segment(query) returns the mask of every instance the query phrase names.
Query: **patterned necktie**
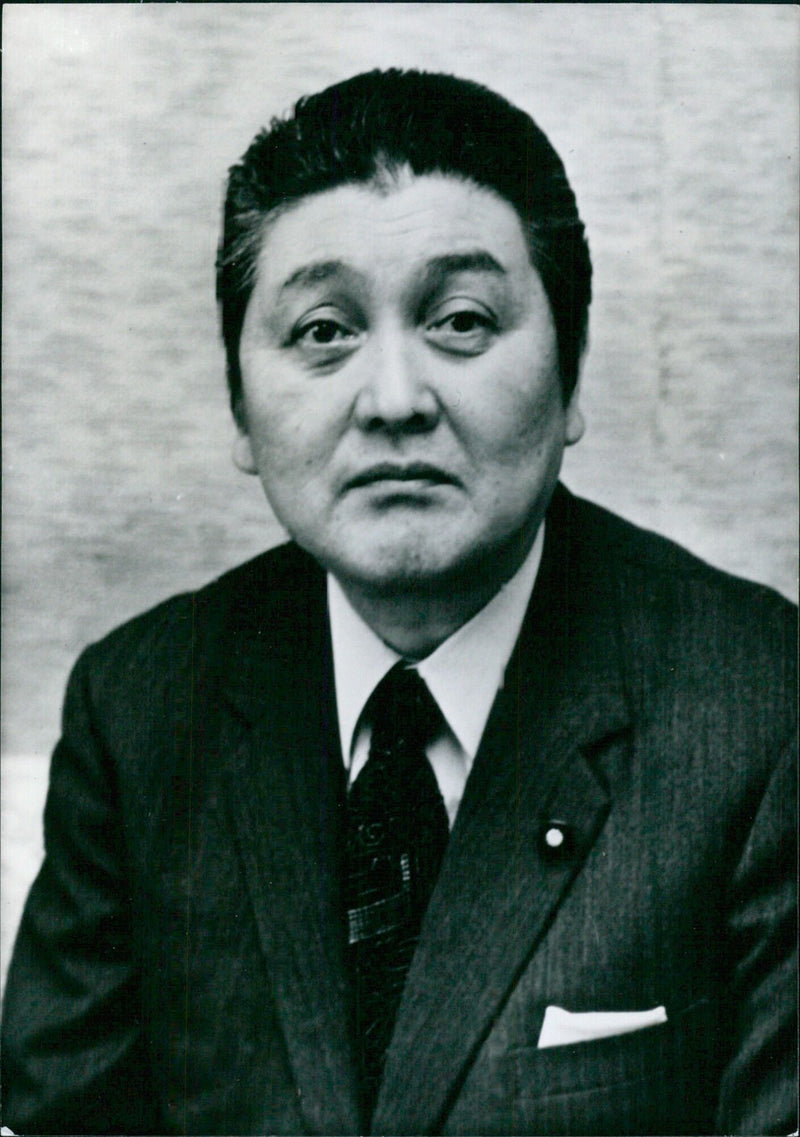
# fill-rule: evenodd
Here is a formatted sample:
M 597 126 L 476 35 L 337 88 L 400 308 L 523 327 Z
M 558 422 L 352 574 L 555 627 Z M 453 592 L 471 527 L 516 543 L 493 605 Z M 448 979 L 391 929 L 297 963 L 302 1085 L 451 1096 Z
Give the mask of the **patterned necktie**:
M 371 1116 L 408 969 L 413 956 L 425 912 L 438 875 L 449 834 L 447 813 L 425 749 L 442 727 L 443 717 L 421 676 L 401 663 L 395 666 L 376 688 L 365 709 L 372 730 L 369 757 L 349 794 L 345 887 L 345 902 L 348 925 L 348 954 L 354 994 L 355 1023 L 364 1105 Z

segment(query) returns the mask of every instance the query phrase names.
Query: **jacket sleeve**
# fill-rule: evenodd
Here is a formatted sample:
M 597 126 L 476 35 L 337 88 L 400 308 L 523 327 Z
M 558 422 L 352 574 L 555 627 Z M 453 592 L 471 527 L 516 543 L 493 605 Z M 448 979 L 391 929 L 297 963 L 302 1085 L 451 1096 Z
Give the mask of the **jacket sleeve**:
M 729 907 L 729 935 L 732 948 L 731 970 L 731 1005 L 735 1008 L 731 1023 L 730 1060 L 723 1074 L 716 1132 L 727 1134 L 790 1134 L 797 1129 L 797 915 L 796 899 L 797 829 L 796 743 L 794 737 L 775 769 L 758 808 L 732 882 Z
M 45 817 L 45 860 L 27 901 L 10 968 L 4 1002 L 2 1036 L 3 1123 L 18 1133 L 144 1133 L 158 1130 L 146 1070 L 137 968 L 134 956 L 132 919 L 122 826 L 117 807 L 113 765 L 93 722 L 89 689 L 91 648 L 77 663 L 69 682 L 64 709 L 62 738 L 53 755 Z

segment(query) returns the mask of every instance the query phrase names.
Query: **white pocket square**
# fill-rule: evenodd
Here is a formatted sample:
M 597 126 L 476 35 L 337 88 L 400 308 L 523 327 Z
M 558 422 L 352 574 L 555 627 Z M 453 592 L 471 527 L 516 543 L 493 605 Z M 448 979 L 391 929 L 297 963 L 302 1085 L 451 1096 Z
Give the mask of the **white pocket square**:
M 666 1007 L 660 1006 L 644 1011 L 621 1011 L 572 1013 L 558 1006 L 547 1006 L 538 1042 L 538 1049 L 589 1041 L 629 1033 L 667 1022 Z

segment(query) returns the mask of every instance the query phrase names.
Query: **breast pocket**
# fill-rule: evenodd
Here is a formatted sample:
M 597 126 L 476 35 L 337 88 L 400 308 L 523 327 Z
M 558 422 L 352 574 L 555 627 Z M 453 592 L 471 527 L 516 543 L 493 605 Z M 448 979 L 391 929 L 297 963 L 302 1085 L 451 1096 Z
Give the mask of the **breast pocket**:
M 526 1048 L 507 1055 L 513 1071 L 516 1132 L 558 1134 L 700 1134 L 712 1131 L 716 1097 L 717 1069 L 713 1007 L 709 1000 L 702 1000 L 671 1016 L 667 1023 L 612 1037 L 543 1049 Z

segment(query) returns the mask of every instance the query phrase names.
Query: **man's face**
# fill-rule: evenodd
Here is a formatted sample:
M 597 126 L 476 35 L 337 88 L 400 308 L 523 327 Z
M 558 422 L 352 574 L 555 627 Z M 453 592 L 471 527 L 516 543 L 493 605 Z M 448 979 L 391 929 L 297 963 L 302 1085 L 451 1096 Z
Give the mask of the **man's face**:
M 292 536 L 347 587 L 378 594 L 399 587 L 450 588 L 493 565 L 510 577 L 528 551 L 555 485 L 565 444 L 578 440 L 583 428 L 576 398 L 564 409 L 560 390 L 555 329 L 541 280 L 531 265 L 520 222 L 512 207 L 490 191 L 450 176 L 405 174 L 388 191 L 361 184 L 340 187 L 304 199 L 274 221 L 265 237 L 240 341 L 243 394 L 240 464 L 254 467 L 278 518 Z

